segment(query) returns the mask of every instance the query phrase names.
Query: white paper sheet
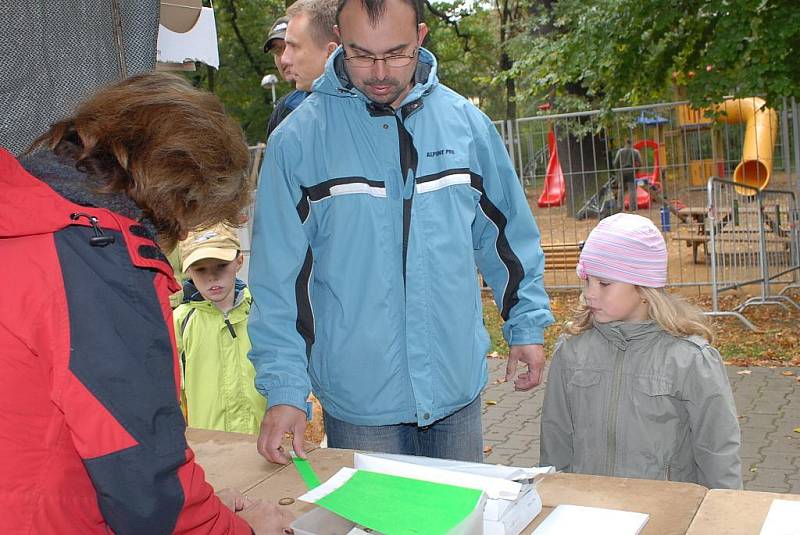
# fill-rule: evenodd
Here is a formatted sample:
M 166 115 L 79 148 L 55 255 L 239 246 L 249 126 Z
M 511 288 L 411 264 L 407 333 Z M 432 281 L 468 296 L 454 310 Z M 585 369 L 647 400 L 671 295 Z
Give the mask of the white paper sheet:
M 489 499 L 515 500 L 523 488 L 522 484 L 512 480 L 514 478 L 531 478 L 538 473 L 545 473 L 552 471 L 552 467 L 542 468 L 528 468 L 510 467 L 423 457 L 389 454 L 366 454 L 356 453 L 354 459 L 354 467 L 404 477 L 455 485 L 484 491 Z
M 563 504 L 557 506 L 534 532 L 534 535 L 579 535 L 583 534 L 600 535 L 638 535 L 649 518 L 649 514 L 634 512 Z
M 157 47 L 157 61 L 167 63 L 183 63 L 187 61 L 198 61 L 215 68 L 219 68 L 219 56 L 215 23 L 213 8 L 204 7 L 194 27 L 185 33 L 177 33 L 159 24 Z
M 800 535 L 800 501 L 795 501 L 776 499 L 772 502 L 768 513 L 759 535 Z

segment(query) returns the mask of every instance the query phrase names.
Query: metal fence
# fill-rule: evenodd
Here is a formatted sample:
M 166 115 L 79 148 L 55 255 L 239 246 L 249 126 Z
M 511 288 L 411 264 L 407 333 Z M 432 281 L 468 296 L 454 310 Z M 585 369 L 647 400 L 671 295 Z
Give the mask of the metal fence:
M 708 214 L 703 231 L 709 237 L 712 286 L 712 308 L 708 315 L 735 317 L 751 330 L 756 330 L 755 326 L 740 313 L 749 306 L 772 305 L 787 309 L 787 304 L 799 308 L 798 304 L 784 294 L 787 287 L 792 286 L 800 266 L 798 251 L 800 242 L 796 196 L 793 192 L 758 188 L 735 182 L 711 177 L 707 184 Z M 736 289 L 749 284 L 758 284 L 760 290 L 759 295 L 747 299 L 731 310 L 721 310 L 719 296 L 721 292 Z M 772 289 L 777 283 L 785 286 L 779 293 L 773 293 Z
M 600 218 L 620 210 L 619 171 L 614 165 L 614 156 L 628 138 L 640 152 L 642 163 L 636 170 L 639 187 L 636 196 L 640 214 L 650 218 L 661 229 L 668 244 L 670 286 L 708 288 L 714 284 L 708 217 L 707 181 L 711 177 L 736 178 L 740 183 L 794 194 L 798 192 L 800 156 L 800 110 L 794 100 L 784 100 L 780 109 L 767 110 L 760 99 L 739 99 L 725 102 L 709 112 L 692 109 L 687 102 L 664 103 L 611 110 L 545 115 L 495 123 L 508 149 L 539 225 L 547 259 L 545 281 L 549 289 L 579 288 L 579 282 L 574 273 L 574 259 L 580 245 Z M 724 280 L 734 285 L 760 280 L 761 274 L 743 266 L 725 265 Z M 750 217 L 740 219 L 741 229 L 755 235 L 759 232 L 759 219 Z M 742 192 L 734 189 L 732 194 L 742 205 L 749 204 Z M 784 224 L 790 216 L 788 207 L 784 207 Z M 622 201 L 630 207 L 630 198 Z
M 246 282 L 248 282 L 249 264 L 251 249 L 254 211 L 255 207 L 253 202 L 248 208 L 246 214 L 246 223 L 239 231 L 240 244 L 242 248 L 243 264 L 238 276 Z M 260 169 L 265 147 L 265 143 L 260 143 L 249 147 L 250 157 L 250 165 L 248 170 L 249 182 L 254 189 L 257 185 Z

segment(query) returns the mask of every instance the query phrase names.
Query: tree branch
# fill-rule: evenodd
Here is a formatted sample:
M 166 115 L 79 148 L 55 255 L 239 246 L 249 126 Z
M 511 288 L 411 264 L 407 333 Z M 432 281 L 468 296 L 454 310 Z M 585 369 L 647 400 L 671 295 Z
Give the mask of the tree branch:
M 473 49 L 470 45 L 471 34 L 466 32 L 462 33 L 459 27 L 458 21 L 451 19 L 448 14 L 434 7 L 429 0 L 425 0 L 425 4 L 431 13 L 445 23 L 453 28 L 456 36 L 463 40 L 463 47 L 464 52 L 469 52 Z
M 228 0 L 220 3 L 222 7 L 229 15 L 232 28 L 240 45 L 243 49 L 248 62 L 251 66 L 256 74 L 258 75 L 259 79 L 264 76 L 265 72 L 261 65 L 257 62 L 250 49 L 247 41 L 243 36 L 238 26 L 236 2 L 235 0 Z

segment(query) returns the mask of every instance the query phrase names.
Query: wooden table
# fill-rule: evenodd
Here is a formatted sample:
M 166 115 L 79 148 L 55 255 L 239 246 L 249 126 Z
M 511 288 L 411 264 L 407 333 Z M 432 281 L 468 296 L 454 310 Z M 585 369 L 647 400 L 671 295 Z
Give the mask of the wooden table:
M 641 533 L 645 535 L 683 535 L 688 528 L 707 491 L 705 487 L 696 484 L 583 475 L 562 473 L 545 475 L 537 488 L 543 503 L 543 511 L 523 533 L 531 533 L 558 504 L 572 504 L 647 513 L 651 516 Z
M 543 502 L 543 512 L 523 533 L 530 533 L 557 505 L 562 503 L 622 509 L 650 514 L 650 518 L 642 533 L 646 535 L 676 535 L 685 533 L 706 493 L 706 488 L 692 484 L 566 474 L 551 474 L 544 477 L 537 487 Z M 277 503 L 282 500 L 291 504 L 283 505 L 297 517 L 314 506 L 294 500 L 306 491 L 304 484 L 292 466 L 272 465 L 257 454 L 254 436 L 209 431 L 187 430 L 187 439 L 194 450 L 198 461 L 205 468 L 207 478 L 216 488 L 231 487 L 254 498 L 259 498 Z M 344 466 L 353 466 L 353 452 L 349 450 L 325 449 L 312 449 L 307 456 L 321 480 L 327 479 Z
M 771 504 L 774 499 L 800 501 L 800 495 L 749 491 L 717 490 L 709 490 L 688 530 L 686 535 L 723 535 L 758 534 L 765 520 Z M 800 526 L 800 518 L 797 525 Z

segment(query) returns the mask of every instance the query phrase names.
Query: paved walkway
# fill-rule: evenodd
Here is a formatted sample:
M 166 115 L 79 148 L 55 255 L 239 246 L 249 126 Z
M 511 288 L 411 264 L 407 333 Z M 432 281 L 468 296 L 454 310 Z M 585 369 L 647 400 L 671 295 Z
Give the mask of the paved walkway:
M 745 490 L 800 493 L 800 434 L 793 431 L 800 427 L 800 385 L 794 376 L 788 377 L 781 374 L 788 370 L 800 375 L 800 368 L 742 368 L 731 366 L 727 368 L 740 418 L 742 437 L 741 455 Z M 544 391 L 541 386 L 529 392 L 521 393 L 515 392 L 510 384 L 497 382 L 505 373 L 505 359 L 489 359 L 489 383 L 483 395 L 484 448 L 492 447 L 485 455 L 485 462 L 524 466 L 536 466 L 539 460 L 540 420 Z

